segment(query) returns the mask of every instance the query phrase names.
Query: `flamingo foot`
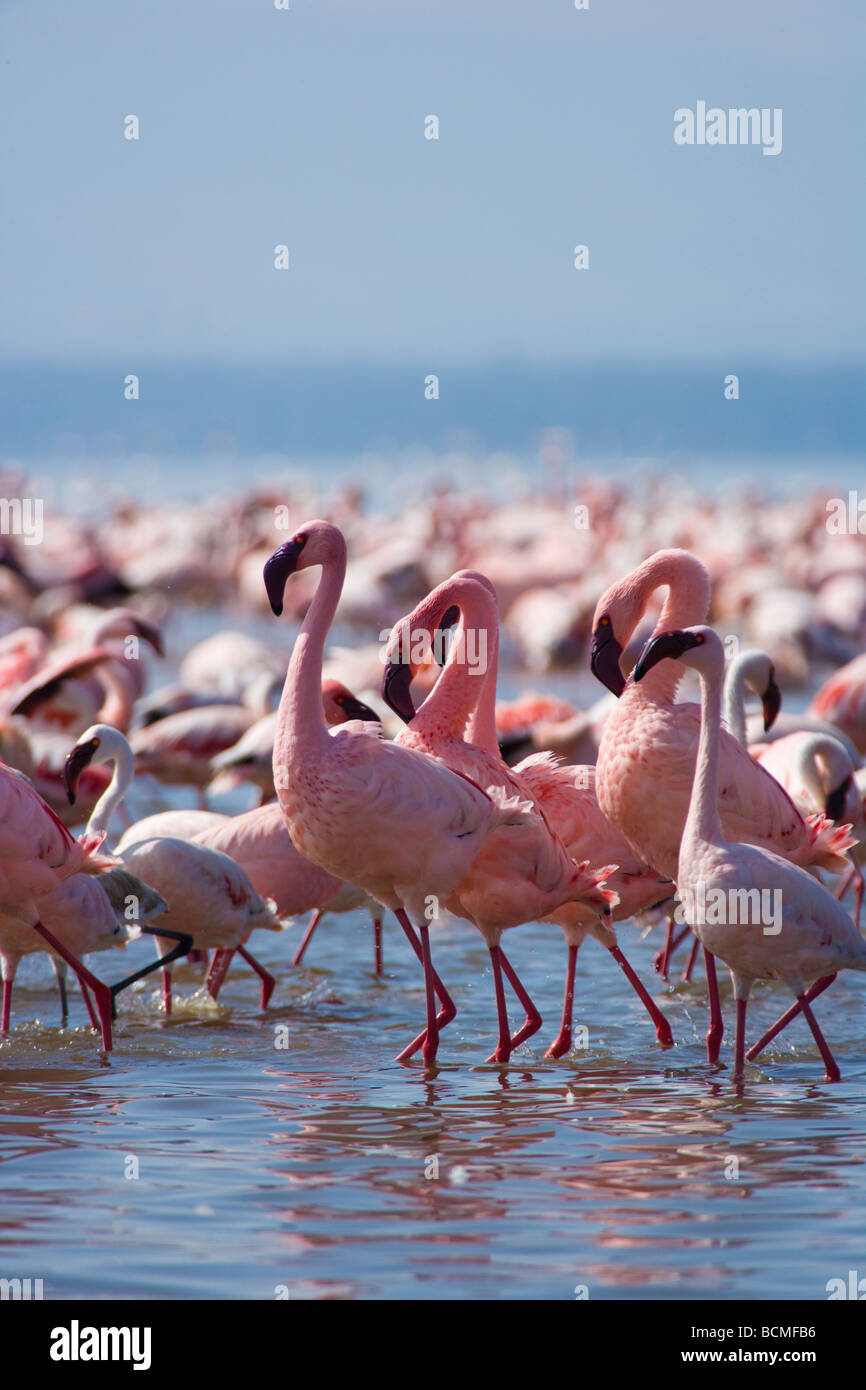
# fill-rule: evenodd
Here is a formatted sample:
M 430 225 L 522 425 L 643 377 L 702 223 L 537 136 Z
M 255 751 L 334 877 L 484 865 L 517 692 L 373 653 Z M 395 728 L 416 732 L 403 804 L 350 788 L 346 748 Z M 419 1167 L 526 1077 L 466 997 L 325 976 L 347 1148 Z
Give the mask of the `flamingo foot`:
M 544 1055 L 548 1059 L 558 1059 L 564 1056 L 571 1051 L 572 1043 L 572 1031 L 570 1026 L 564 1029 L 561 1029 L 555 1040 L 550 1045 Z
M 443 1006 L 435 1018 L 437 1037 L 439 1031 L 456 1017 L 457 1011 L 453 1001 L 441 981 L 437 973 L 433 969 L 432 978 L 436 994 Z M 422 947 L 405 911 L 399 908 L 395 915 L 417 958 L 423 963 Z M 394 1059 L 399 1062 L 407 1062 L 420 1049 L 426 1045 L 427 1037 L 426 1028 Z

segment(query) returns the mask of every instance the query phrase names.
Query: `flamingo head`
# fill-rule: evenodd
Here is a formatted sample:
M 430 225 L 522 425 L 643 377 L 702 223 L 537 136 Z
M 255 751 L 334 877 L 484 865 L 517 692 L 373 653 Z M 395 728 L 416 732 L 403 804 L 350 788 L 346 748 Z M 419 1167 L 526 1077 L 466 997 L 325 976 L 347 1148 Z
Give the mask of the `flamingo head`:
M 411 691 L 412 683 L 427 653 L 427 647 L 416 646 L 416 638 L 425 638 L 426 628 L 420 625 L 414 627 L 411 616 L 401 620 L 392 631 L 385 652 L 385 669 L 382 685 L 382 697 L 391 710 L 405 723 L 411 723 L 416 711 Z M 460 620 L 460 609 L 458 604 L 449 604 L 434 622 L 434 637 L 430 650 L 435 661 L 441 666 L 446 662 L 441 637 Z
M 690 628 L 665 632 L 653 636 L 643 650 L 634 669 L 633 676 L 636 684 L 655 666 L 661 661 L 668 658 L 678 660 L 683 665 L 703 672 L 721 675 L 724 664 L 724 651 L 721 641 L 712 628 L 703 625 Z
M 110 726 L 103 724 L 95 724 L 85 731 L 67 757 L 63 769 L 63 777 L 70 806 L 75 803 L 79 780 L 83 771 L 93 763 L 97 764 L 115 760 L 124 749 L 130 756 L 128 743 L 124 736 Z
M 368 706 L 356 698 L 348 688 L 339 681 L 330 679 L 323 682 L 322 687 L 323 705 L 326 721 L 331 727 L 354 719 L 370 722 L 380 722 L 378 715 Z
M 335 561 L 345 564 L 346 547 L 341 532 L 335 527 L 324 520 L 315 520 L 305 524 L 286 542 L 273 553 L 265 564 L 263 572 L 266 593 L 273 612 L 277 617 L 282 613 L 285 588 L 289 578 L 298 570 Z
M 775 679 L 775 668 L 770 664 L 769 679 L 764 691 L 760 695 L 763 713 L 763 724 L 764 732 L 768 732 L 772 727 L 780 711 L 782 700 L 781 691 Z

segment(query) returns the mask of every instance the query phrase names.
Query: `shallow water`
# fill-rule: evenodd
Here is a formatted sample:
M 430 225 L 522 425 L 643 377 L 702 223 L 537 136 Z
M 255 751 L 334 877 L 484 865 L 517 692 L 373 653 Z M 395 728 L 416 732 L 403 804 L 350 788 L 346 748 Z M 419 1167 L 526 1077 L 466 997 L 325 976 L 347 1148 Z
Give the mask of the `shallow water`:
M 112 1057 L 101 1056 L 77 993 L 71 995 L 73 1030 L 60 1033 L 46 965 L 27 962 L 13 1004 L 19 1022 L 0 1050 L 2 1079 L 0 1277 L 43 1278 L 45 1298 L 244 1298 L 572 1299 L 582 1285 L 592 1298 L 826 1298 L 826 1281 L 866 1267 L 864 1239 L 866 1087 L 862 976 L 841 976 L 815 1007 L 844 1075 L 840 1085 L 821 1084 L 823 1069 L 805 1025 L 797 1023 L 749 1072 L 742 1094 L 704 1060 L 704 980 L 665 987 L 651 972 L 660 930 L 643 940 L 631 923 L 619 928 L 621 944 L 670 1017 L 677 1046 L 666 1052 L 612 958 L 591 940 L 580 951 L 575 1020 L 588 1028 L 587 1047 L 556 1063 L 542 1057 L 558 1025 L 566 950 L 557 929 L 536 925 L 508 934 L 508 953 L 546 1020 L 506 1069 L 484 1063 L 496 1040 L 492 981 L 481 937 L 459 923 L 433 930 L 434 958 L 459 1007 L 458 1019 L 443 1032 L 436 1070 L 391 1060 L 424 1021 L 420 971 L 393 919 L 386 918 L 384 979 L 372 975 L 372 933 L 365 913 L 325 920 L 299 969 L 287 965 L 301 925 L 281 937 L 261 933 L 255 951 L 279 976 L 268 1014 L 258 1012 L 258 984 L 245 966 L 231 971 L 217 1007 L 197 994 L 196 967 L 176 971 L 178 1006 L 170 1021 L 161 1016 L 155 988 L 124 996 Z M 752 1038 L 788 1004 L 781 989 L 763 984 L 749 1007 Z M 118 958 L 99 962 L 107 979 L 132 968 Z M 127 954 L 143 961 L 150 947 L 138 942 Z M 725 1023 L 733 1029 L 728 988 L 724 991 Z M 730 1063 L 730 1032 L 721 1059 Z

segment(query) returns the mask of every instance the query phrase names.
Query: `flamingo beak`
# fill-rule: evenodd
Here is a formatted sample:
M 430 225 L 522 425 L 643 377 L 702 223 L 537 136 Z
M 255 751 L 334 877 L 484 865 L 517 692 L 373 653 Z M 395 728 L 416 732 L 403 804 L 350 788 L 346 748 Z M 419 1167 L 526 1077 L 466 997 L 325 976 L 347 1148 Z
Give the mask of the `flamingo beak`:
M 343 698 L 342 707 L 348 719 L 356 719 L 368 722 L 381 722 L 378 715 L 368 706 L 353 696 Z
M 768 732 L 772 727 L 780 711 L 782 700 L 781 691 L 775 680 L 774 676 L 771 676 L 770 682 L 762 697 L 763 719 L 764 732 Z
M 94 738 L 76 745 L 66 758 L 63 771 L 63 777 L 70 805 L 74 805 L 76 797 L 78 781 L 85 768 L 89 766 L 99 745 L 98 739 Z
M 135 623 L 135 629 L 138 636 L 148 643 L 158 656 L 164 657 L 164 645 L 161 632 L 154 625 L 138 617 Z
M 393 661 L 386 665 L 382 686 L 382 697 L 390 709 L 406 724 L 410 724 L 416 713 L 409 689 L 413 678 L 412 666 L 407 662 Z
M 265 564 L 263 571 L 266 593 L 273 612 L 276 616 L 281 616 L 283 609 L 283 597 L 287 581 L 296 571 L 303 546 L 303 540 L 300 544 L 294 539 L 279 547 Z
M 619 662 L 623 650 L 609 627 L 604 631 L 598 628 L 593 635 L 590 663 L 592 674 L 618 698 L 622 695 L 626 682 L 621 670 Z
M 693 634 L 680 631 L 672 631 L 652 637 L 644 648 L 633 671 L 634 682 L 639 682 L 645 674 L 662 660 L 668 658 L 676 659 L 699 643 Z
M 849 775 L 838 788 L 828 794 L 825 800 L 825 815 L 837 824 L 844 813 L 846 799 L 852 785 L 853 776 Z

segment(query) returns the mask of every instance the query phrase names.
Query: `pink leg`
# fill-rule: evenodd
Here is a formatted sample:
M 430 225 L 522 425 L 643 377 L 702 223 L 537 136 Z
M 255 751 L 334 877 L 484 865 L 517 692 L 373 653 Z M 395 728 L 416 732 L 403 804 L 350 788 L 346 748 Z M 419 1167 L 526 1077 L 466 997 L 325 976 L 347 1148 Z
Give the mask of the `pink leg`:
M 91 1025 L 97 1032 L 99 1028 L 99 1022 L 90 996 L 90 992 L 82 981 L 79 981 L 81 992 L 87 1008 Z
M 441 1030 L 456 1017 L 456 1007 L 437 974 L 433 971 L 433 979 L 436 992 L 443 1006 L 436 1018 L 437 1030 Z M 421 945 L 405 911 L 401 908 L 396 911 L 396 917 L 419 961 L 423 964 L 423 954 Z M 425 1029 L 397 1056 L 396 1061 L 408 1061 L 425 1043 L 427 1034 Z
M 0 1015 L 0 1034 L 5 1035 L 9 1030 L 13 981 L 10 979 L 3 979 L 2 1015 Z
M 706 1037 L 708 1063 L 714 1064 L 718 1061 L 724 1030 L 714 956 L 704 947 L 704 957 L 707 979 L 710 1022 Z
M 34 930 L 44 938 L 56 953 L 72 967 L 82 985 L 87 984 L 94 993 L 98 1011 L 104 1051 L 112 1051 L 112 996 L 109 988 L 95 976 L 60 942 L 53 935 L 40 921 L 34 925 Z
M 685 968 L 681 977 L 683 982 L 689 982 L 691 979 L 700 943 L 698 937 L 694 936 L 690 954 Z
M 655 972 L 661 974 L 663 978 L 667 978 L 674 931 L 674 921 L 673 916 L 668 916 L 664 946 L 654 958 L 653 965 Z
M 495 1051 L 487 1060 L 491 1062 L 503 1064 L 508 1062 L 511 1052 L 511 1038 L 504 991 L 500 958 L 500 947 L 491 945 L 489 952 L 492 962 L 499 1031 L 499 1040 Z
M 260 1002 L 260 1008 L 265 1009 L 273 992 L 276 982 L 273 976 L 241 945 L 237 947 L 237 952 L 257 974 L 262 982 L 262 986 Z
M 205 983 L 205 987 L 212 998 L 216 1000 L 234 955 L 234 949 L 222 948 L 215 951 Z
M 311 939 L 323 915 L 320 909 L 316 909 L 307 928 L 297 951 L 292 961 L 292 965 L 296 966 L 300 964 Z
M 163 983 L 163 995 L 164 1009 L 166 1016 L 170 1016 L 172 1011 L 172 989 L 171 970 L 164 966 L 162 971 Z
M 665 1047 L 673 1045 L 673 1039 L 670 1023 L 661 1012 L 624 956 L 619 946 L 615 946 L 610 949 L 612 955 L 622 969 L 630 983 L 641 1000 L 655 1025 L 658 1042 Z
M 373 924 L 374 932 L 374 973 L 379 977 L 382 973 L 383 968 L 382 949 L 382 920 L 381 916 L 377 916 L 374 920 Z
M 546 1058 L 558 1059 L 565 1055 L 571 1050 L 575 974 L 578 946 L 569 946 L 567 970 L 563 1009 L 560 1031 L 556 1038 L 545 1053 Z
M 534 1004 L 501 947 L 499 947 L 499 957 L 502 969 L 525 1013 L 525 1019 L 524 1023 L 511 1039 L 511 1049 L 513 1050 L 538 1031 L 542 1025 L 543 1019 Z
M 818 1047 L 825 1065 L 825 1075 L 824 1080 L 828 1082 L 838 1082 L 841 1078 L 841 1073 L 816 1021 L 805 993 L 799 999 L 800 1006 Z
M 860 929 L 861 910 L 866 886 L 861 868 L 857 864 L 854 881 L 855 887 L 855 923 L 858 929 Z
M 787 1010 L 765 1034 L 751 1047 L 746 1055 L 748 1060 L 753 1061 L 792 1020 L 801 1013 L 801 1006 L 799 1001 Z M 807 991 L 804 996 L 809 1004 L 830 986 L 836 977 L 835 973 L 817 980 Z
M 747 1003 L 747 999 L 737 999 L 736 1006 L 735 1053 L 734 1067 L 731 1081 L 738 1083 L 743 1080 L 744 1070 L 745 1042 L 745 1026 Z

